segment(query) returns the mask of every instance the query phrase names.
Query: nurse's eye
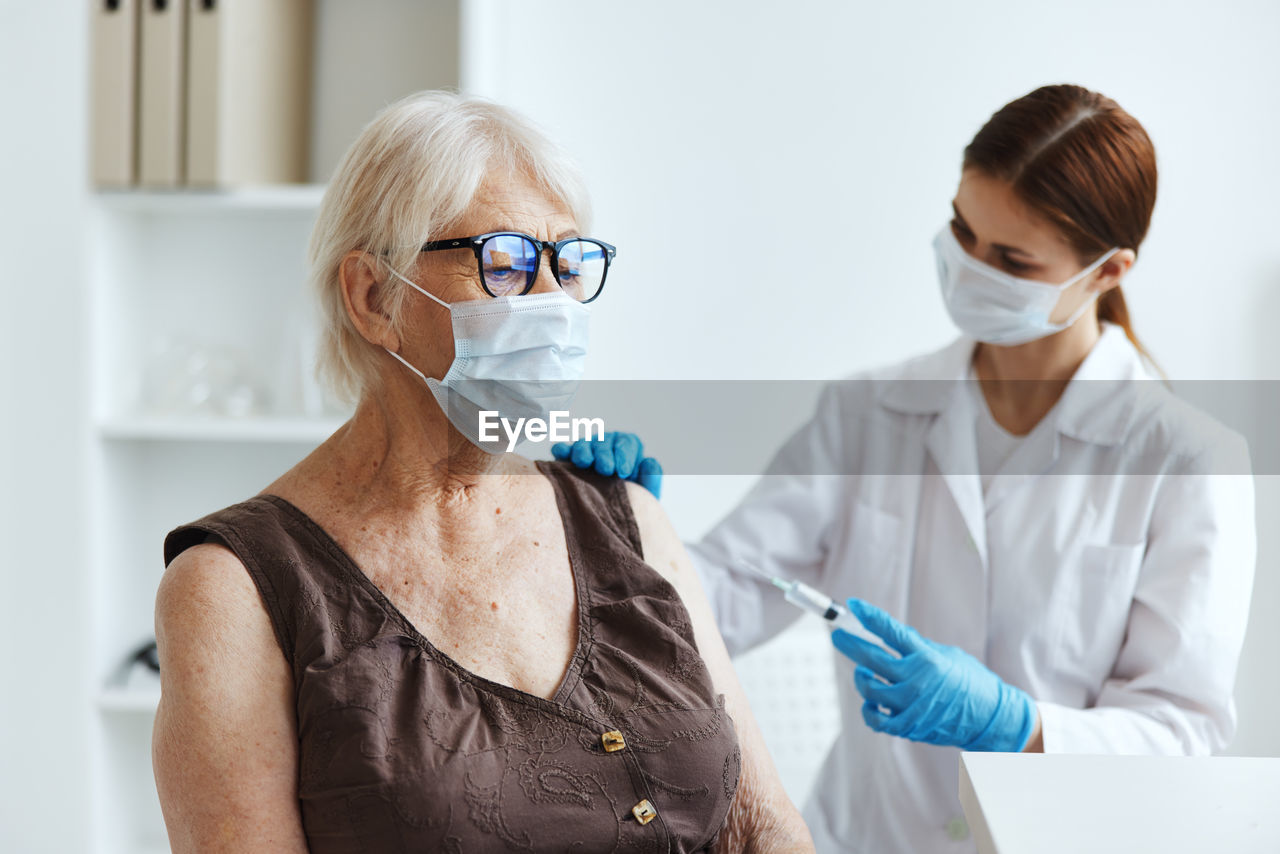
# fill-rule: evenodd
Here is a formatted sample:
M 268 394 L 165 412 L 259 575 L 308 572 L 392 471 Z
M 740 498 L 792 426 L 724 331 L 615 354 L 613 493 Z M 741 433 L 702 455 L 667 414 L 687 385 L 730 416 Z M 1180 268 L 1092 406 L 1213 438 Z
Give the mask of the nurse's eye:
M 1022 263 L 1007 257 L 1003 260 L 1005 265 L 1010 271 L 1017 272 L 1025 271 L 1031 268 L 1033 265 Z
M 977 240 L 970 231 L 968 226 L 955 219 L 951 219 L 951 233 L 956 235 L 956 239 L 964 246 L 970 246 Z

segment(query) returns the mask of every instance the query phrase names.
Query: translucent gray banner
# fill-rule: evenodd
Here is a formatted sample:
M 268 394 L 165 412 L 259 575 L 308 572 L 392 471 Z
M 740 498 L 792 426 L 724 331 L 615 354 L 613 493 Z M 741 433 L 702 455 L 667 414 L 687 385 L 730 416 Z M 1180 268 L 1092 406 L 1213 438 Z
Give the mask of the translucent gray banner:
M 514 449 L 527 457 L 548 458 L 554 441 L 586 436 L 586 427 L 639 434 L 646 456 L 656 457 L 668 474 L 752 475 L 766 473 L 813 475 L 988 473 L 1034 475 L 1280 474 L 1280 381 L 1078 381 L 1067 386 L 1029 381 L 979 385 L 974 381 L 847 380 L 839 381 L 598 381 L 582 383 L 567 412 L 560 411 L 558 437 L 534 426 L 534 440 L 528 440 L 530 422 L 501 424 L 502 412 L 488 415 L 486 425 L 495 454 Z M 988 400 L 1054 402 L 1045 417 L 1017 443 L 1017 448 L 994 472 L 983 472 L 974 449 L 976 425 Z M 1013 403 L 1007 412 L 1024 412 L 1024 403 Z

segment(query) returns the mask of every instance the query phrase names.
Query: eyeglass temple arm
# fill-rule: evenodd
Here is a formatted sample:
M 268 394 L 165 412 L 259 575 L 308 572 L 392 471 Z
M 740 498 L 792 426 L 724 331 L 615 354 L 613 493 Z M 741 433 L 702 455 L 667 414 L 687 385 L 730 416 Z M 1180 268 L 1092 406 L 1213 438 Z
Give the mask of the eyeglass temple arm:
M 444 240 L 430 241 L 423 245 L 420 251 L 433 251 L 462 248 L 478 248 L 481 242 L 473 239 L 456 239 L 452 240 Z

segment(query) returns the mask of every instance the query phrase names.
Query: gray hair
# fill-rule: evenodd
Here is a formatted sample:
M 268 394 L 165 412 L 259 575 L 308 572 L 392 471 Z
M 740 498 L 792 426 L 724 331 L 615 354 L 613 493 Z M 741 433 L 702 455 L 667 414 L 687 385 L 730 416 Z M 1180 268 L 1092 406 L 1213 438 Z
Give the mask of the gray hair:
M 582 230 L 589 228 L 590 206 L 582 176 L 570 159 L 527 119 L 512 110 L 485 100 L 442 91 L 424 91 L 407 97 L 385 108 L 366 126 L 342 158 L 323 197 L 309 245 L 310 280 L 319 298 L 322 322 L 317 373 L 342 400 L 353 404 L 376 378 L 381 351 L 362 337 L 346 311 L 339 278 L 341 261 L 351 250 L 365 250 L 400 272 L 415 266 L 421 246 L 429 240 L 451 236 L 438 233 L 460 221 L 487 175 L 497 171 L 524 171 L 551 197 L 565 204 Z M 398 329 L 407 286 L 391 275 L 381 287 L 392 327 Z

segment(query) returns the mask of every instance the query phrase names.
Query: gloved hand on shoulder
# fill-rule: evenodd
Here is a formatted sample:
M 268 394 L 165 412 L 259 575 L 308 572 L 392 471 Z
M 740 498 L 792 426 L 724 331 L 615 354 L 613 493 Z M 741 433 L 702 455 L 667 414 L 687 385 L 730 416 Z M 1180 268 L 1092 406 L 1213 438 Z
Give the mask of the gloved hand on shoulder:
M 606 432 L 602 440 L 579 440 L 571 444 L 559 442 L 552 446 L 552 454 L 557 460 L 569 459 L 576 467 L 593 469 L 601 475 L 618 477 L 638 483 L 660 499 L 662 468 L 656 459 L 643 456 L 643 445 L 637 434 L 622 432 Z

